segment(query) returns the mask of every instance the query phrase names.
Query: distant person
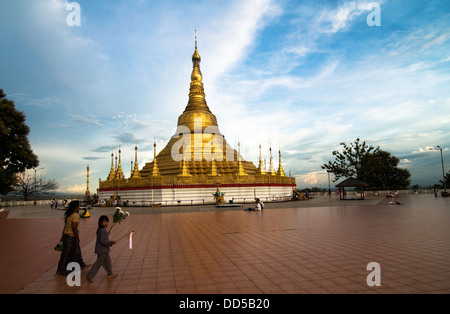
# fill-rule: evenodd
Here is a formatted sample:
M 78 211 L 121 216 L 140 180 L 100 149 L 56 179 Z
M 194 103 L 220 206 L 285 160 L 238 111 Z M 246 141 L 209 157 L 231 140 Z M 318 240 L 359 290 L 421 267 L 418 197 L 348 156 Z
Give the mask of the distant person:
M 82 270 L 90 266 L 85 264 L 82 257 L 81 253 L 79 233 L 79 229 L 78 229 L 80 218 L 78 214 L 80 207 L 80 202 L 76 200 L 69 203 L 68 208 L 64 215 L 64 225 L 63 234 L 61 240 L 63 242 L 63 246 L 59 262 L 58 263 L 57 274 L 61 275 L 66 276 L 71 272 L 67 270 L 67 265 L 72 262 L 77 262 L 80 266 Z
M 103 267 L 107 273 L 107 278 L 110 279 L 118 277 L 113 273 L 112 268 L 111 259 L 109 254 L 110 250 L 110 247 L 116 243 L 116 241 L 110 241 L 107 230 L 109 219 L 107 216 L 102 216 L 99 218 L 98 225 L 96 243 L 95 248 L 95 252 L 97 255 L 97 259 L 90 270 L 85 277 L 89 283 L 93 280 L 101 266 Z
M 56 198 L 55 202 L 55 206 L 54 204 L 55 207 L 55 210 L 59 209 L 58 208 L 58 201 Z
M 261 204 L 259 200 L 260 199 L 256 199 L 256 203 L 255 207 L 251 207 L 251 208 L 244 209 L 244 211 L 261 211 L 262 207 L 261 208 Z
M 51 209 L 53 209 L 55 204 L 55 199 L 52 199 L 51 204 Z

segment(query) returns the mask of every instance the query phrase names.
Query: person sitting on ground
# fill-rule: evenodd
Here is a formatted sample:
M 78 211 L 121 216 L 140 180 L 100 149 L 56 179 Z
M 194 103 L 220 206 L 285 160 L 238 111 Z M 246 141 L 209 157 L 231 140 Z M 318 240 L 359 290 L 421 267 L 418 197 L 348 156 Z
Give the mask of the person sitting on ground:
M 249 208 L 243 210 L 245 211 L 261 211 L 262 209 L 262 207 L 259 199 L 256 199 L 256 206 L 253 208 Z

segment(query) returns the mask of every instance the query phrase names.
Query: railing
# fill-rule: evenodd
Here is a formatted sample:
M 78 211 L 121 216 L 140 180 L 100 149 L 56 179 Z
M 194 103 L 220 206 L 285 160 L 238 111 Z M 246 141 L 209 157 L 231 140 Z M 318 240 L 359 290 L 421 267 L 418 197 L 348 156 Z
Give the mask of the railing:
M 33 201 L 35 200 L 29 201 L 25 201 L 15 200 L 13 201 L 1 201 L 0 204 L 5 207 L 27 206 L 40 205 L 49 205 L 50 207 L 51 201 L 52 200 L 39 200 Z M 62 206 L 62 203 L 63 202 L 59 201 L 58 206 Z
M 256 197 L 259 198 L 261 201 L 266 202 L 279 202 L 288 201 L 292 200 L 292 195 L 281 196 L 277 195 L 272 195 L 274 196 L 264 197 Z M 234 203 L 239 203 L 241 202 L 245 204 L 246 202 L 253 203 L 255 202 L 255 197 L 241 198 L 234 198 L 233 196 L 232 201 Z
M 178 199 L 176 200 L 167 200 L 159 202 L 157 201 L 139 200 L 141 201 L 130 201 L 120 202 L 118 206 L 135 207 L 145 207 L 166 206 L 170 206 L 189 205 L 193 206 L 196 201 L 195 205 L 200 204 L 205 205 L 205 199 Z

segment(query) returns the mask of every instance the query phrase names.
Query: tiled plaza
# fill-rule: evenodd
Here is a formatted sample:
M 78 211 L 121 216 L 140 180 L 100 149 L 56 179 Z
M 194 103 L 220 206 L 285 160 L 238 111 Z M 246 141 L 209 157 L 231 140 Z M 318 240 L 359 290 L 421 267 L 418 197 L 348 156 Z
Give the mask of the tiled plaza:
M 127 208 L 131 214 L 125 221 L 113 229 L 110 239 L 114 240 L 134 229 L 133 247 L 130 251 L 127 239 L 119 241 L 111 250 L 113 270 L 119 277 L 107 280 L 105 271 L 101 269 L 91 284 L 82 277 L 81 286 L 68 287 L 65 277 L 54 275 L 60 254 L 52 250 L 61 236 L 63 211 L 55 211 L 46 206 L 27 208 L 5 208 L 11 212 L 0 212 L 0 293 L 47 293 L 52 294 L 79 293 L 213 294 L 293 294 L 324 293 L 328 294 L 379 293 L 450 293 L 450 200 L 430 195 L 404 195 L 397 199 L 403 205 L 389 205 L 390 199 L 382 197 L 356 201 L 342 201 L 326 197 L 305 201 L 268 204 L 263 212 L 243 212 L 244 207 L 218 211 L 212 206 L 168 208 Z M 82 254 L 86 263 L 93 263 L 96 258 L 94 251 L 97 217 L 102 214 L 113 215 L 114 208 L 94 208 L 91 218 L 82 220 L 80 224 Z M 365 268 L 373 261 L 380 264 L 381 286 L 369 287 L 366 281 L 370 271 Z

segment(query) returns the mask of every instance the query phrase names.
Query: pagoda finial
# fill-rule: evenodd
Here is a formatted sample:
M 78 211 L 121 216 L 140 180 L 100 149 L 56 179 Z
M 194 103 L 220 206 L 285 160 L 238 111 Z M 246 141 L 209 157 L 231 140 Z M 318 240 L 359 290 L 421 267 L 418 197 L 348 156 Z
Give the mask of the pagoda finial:
M 89 170 L 90 168 L 88 163 L 87 168 L 87 182 L 86 186 L 87 186 L 85 194 L 87 198 L 88 197 L 90 196 L 89 183 Z
M 121 161 L 121 153 L 120 144 L 119 146 L 118 154 L 119 156 L 118 163 L 116 171 L 116 175 L 115 178 L 118 179 L 124 179 L 124 175 L 122 170 Z M 115 157 L 117 158 L 117 156 Z M 117 159 L 115 160 L 117 161 Z
M 192 61 L 194 62 L 194 66 L 196 66 L 198 67 L 201 60 L 201 59 L 200 55 L 198 51 L 197 38 L 197 32 L 195 29 L 195 49 L 194 53 L 192 57 Z
M 195 28 L 195 48 L 197 51 L 197 31 Z
M 282 168 L 281 155 L 281 150 L 279 150 L 279 167 L 277 172 L 277 176 L 278 175 L 282 177 L 285 177 L 285 173 L 283 167 Z
M 211 151 L 211 167 L 209 176 L 212 177 L 217 177 L 221 175 L 218 172 L 216 161 L 214 158 L 215 148 L 215 146 L 212 146 Z
M 154 156 L 153 165 L 152 176 L 155 177 L 159 177 L 161 175 L 157 164 L 156 153 L 156 138 L 154 138 Z
M 257 170 L 258 170 L 258 174 L 263 175 L 265 175 L 266 174 L 265 167 L 263 164 L 262 158 L 261 145 L 260 143 L 259 148 L 259 156 L 260 154 L 259 161 L 259 166 Z
M 270 161 L 268 173 L 270 175 L 276 175 L 276 173 L 274 169 L 273 164 L 272 149 L 270 145 Z
M 185 159 L 184 153 L 183 152 L 183 157 L 181 161 L 180 168 L 181 168 L 180 171 L 179 175 L 177 177 L 180 179 L 189 179 L 193 176 L 189 173 L 189 169 L 188 171 L 187 166 Z
M 244 168 L 242 164 L 240 150 L 240 140 L 238 143 L 238 159 L 237 176 L 240 177 L 247 177 L 247 173 L 246 175 Z
M 136 144 L 135 146 L 135 156 L 134 169 L 132 165 L 132 169 L 133 168 L 131 176 L 132 179 L 141 178 L 138 164 L 137 153 L 138 149 Z M 132 164 L 134 163 L 132 162 L 131 162 Z
M 113 180 L 115 176 L 114 159 L 114 154 L 112 150 L 111 157 L 111 165 L 110 172 L 107 179 L 109 181 Z

